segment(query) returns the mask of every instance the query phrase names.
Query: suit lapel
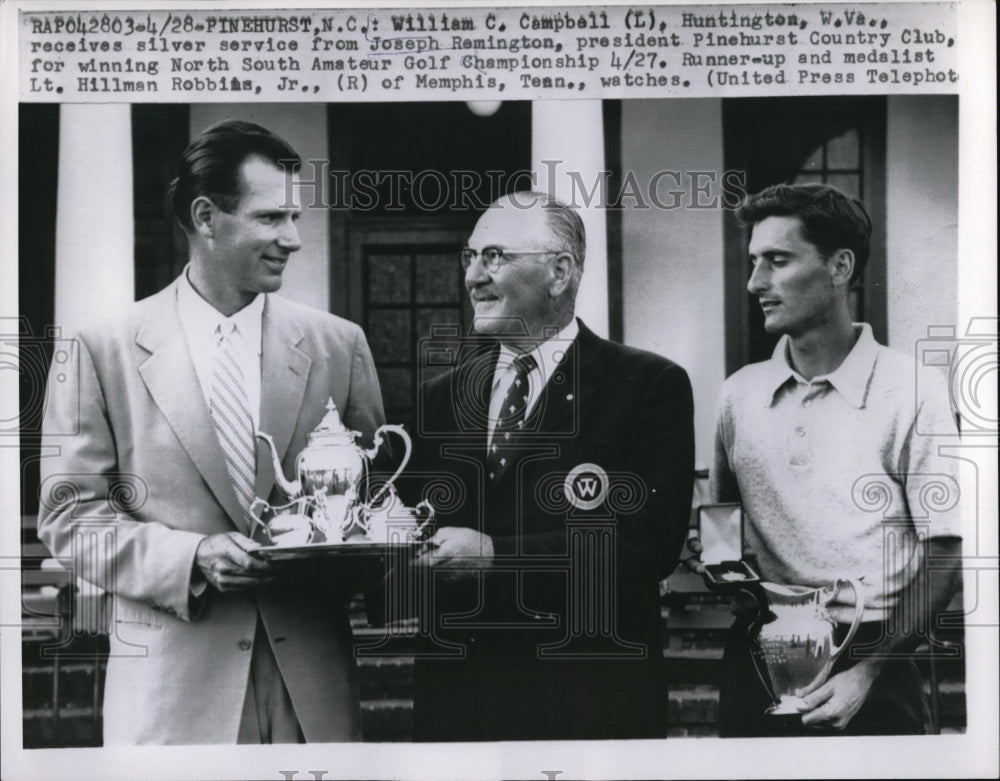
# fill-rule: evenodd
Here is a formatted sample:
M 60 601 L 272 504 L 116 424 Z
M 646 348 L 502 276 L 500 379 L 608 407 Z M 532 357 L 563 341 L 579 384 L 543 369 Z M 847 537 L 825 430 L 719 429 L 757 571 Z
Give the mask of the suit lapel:
M 177 312 L 175 283 L 158 295 L 136 336 L 136 344 L 150 355 L 139 367 L 139 373 L 148 391 L 193 463 L 238 529 L 244 529 L 243 516 L 226 466 L 225 457 L 215 433 L 215 427 L 191 359 L 185 335 Z
M 506 469 L 500 477 L 498 484 L 510 479 L 516 472 L 516 462 L 538 445 L 550 445 L 572 435 L 579 430 L 581 411 L 592 405 L 591 399 L 597 388 L 595 378 L 600 376 L 600 340 L 580 322 L 580 330 L 563 361 L 549 379 L 526 421 L 523 433 L 517 437 L 511 456 L 511 468 Z
M 565 358 L 550 377 L 526 422 L 525 428 L 528 433 L 553 434 L 571 430 L 581 396 L 579 362 L 580 351 L 579 340 L 575 340 L 567 352 Z
M 266 300 L 262 325 L 262 357 L 260 430 L 273 437 L 280 462 L 287 453 L 303 401 L 311 362 L 311 358 L 298 348 L 304 332 L 288 310 L 287 304 L 277 297 L 269 295 Z M 273 477 L 265 444 L 259 443 L 264 450 L 258 449 L 257 496 L 268 497 L 273 486 Z M 294 479 L 295 475 L 285 475 Z

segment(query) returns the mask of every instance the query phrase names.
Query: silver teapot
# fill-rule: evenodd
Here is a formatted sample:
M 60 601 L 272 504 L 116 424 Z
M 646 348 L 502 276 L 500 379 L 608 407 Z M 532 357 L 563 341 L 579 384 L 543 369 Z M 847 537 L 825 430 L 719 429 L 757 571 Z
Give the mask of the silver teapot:
M 390 489 L 409 461 L 412 450 L 411 439 L 401 425 L 385 424 L 376 429 L 372 448 L 366 450 L 355 443 L 361 432 L 348 430 L 343 423 L 331 397 L 326 406 L 327 412 L 317 427 L 307 435 L 307 445 L 296 458 L 296 479 L 290 481 L 284 476 L 273 439 L 262 431 L 256 435 L 270 446 L 277 487 L 299 508 L 298 513 L 308 513 L 313 525 L 329 543 L 342 543 L 354 532 L 363 533 L 367 526 L 366 520 L 371 510 Z M 384 433 L 394 433 L 404 441 L 405 451 L 401 462 L 392 477 L 366 502 L 359 495 L 371 461 L 375 457 L 384 441 Z
M 766 711 L 770 715 L 797 714 L 802 703 L 801 693 L 810 692 L 826 682 L 834 663 L 853 638 L 861 622 L 864 608 L 864 598 L 861 583 L 856 579 L 840 578 L 835 581 L 832 588 L 817 588 L 760 583 L 767 603 L 760 605 L 759 631 L 752 641 L 752 657 L 759 676 L 771 695 L 774 704 Z M 851 626 L 840 645 L 833 645 L 835 624 L 825 607 L 836 599 L 843 584 L 850 584 L 854 591 L 855 603 Z

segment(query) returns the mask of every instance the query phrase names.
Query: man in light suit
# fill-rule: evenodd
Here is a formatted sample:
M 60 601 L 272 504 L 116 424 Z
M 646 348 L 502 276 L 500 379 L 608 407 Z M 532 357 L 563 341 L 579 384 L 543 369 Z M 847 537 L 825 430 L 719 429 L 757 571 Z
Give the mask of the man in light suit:
M 105 744 L 169 744 L 343 741 L 360 739 L 360 711 L 350 627 L 343 605 L 348 593 L 329 571 L 278 570 L 256 557 L 247 500 L 271 495 L 275 481 L 268 450 L 254 452 L 254 430 L 272 435 L 286 475 L 294 474 L 294 461 L 332 396 L 347 426 L 369 439 L 384 417 L 377 378 L 365 337 L 356 324 L 276 297 L 288 259 L 301 246 L 295 223 L 300 211 L 289 202 L 298 155 L 280 138 L 251 122 L 225 121 L 206 129 L 185 151 L 170 193 L 176 216 L 188 236 L 190 262 L 181 276 L 164 290 L 131 306 L 122 317 L 83 328 L 72 340 L 70 362 L 53 370 L 45 419 L 46 444 L 58 453 L 43 460 L 39 535 L 57 557 L 72 561 L 78 575 L 109 590 L 114 598 L 110 654 L 103 706 Z M 240 379 L 231 387 L 220 385 L 220 366 Z M 234 446 L 243 425 L 251 434 Z M 238 459 L 247 459 L 242 478 Z
M 477 334 L 452 350 L 435 350 L 435 356 L 456 355 L 454 368 L 422 388 L 418 438 L 410 476 L 425 475 L 425 489 L 438 510 L 435 533 L 413 565 L 431 585 L 432 628 L 417 645 L 413 734 L 419 740 L 611 739 L 667 736 L 667 694 L 663 671 L 659 581 L 672 571 L 687 530 L 693 484 L 693 405 L 687 372 L 664 357 L 600 339 L 573 315 L 585 257 L 584 225 L 575 210 L 540 193 L 515 193 L 496 202 L 480 218 L 461 256 Z M 432 487 L 447 483 L 455 489 L 448 498 Z

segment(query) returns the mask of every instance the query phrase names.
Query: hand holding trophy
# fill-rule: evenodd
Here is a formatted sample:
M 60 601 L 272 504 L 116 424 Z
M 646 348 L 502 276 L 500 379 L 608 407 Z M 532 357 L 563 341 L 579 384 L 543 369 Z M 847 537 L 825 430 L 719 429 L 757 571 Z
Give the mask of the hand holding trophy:
M 753 617 L 748 627 L 752 664 L 772 703 L 765 712 L 772 716 L 796 715 L 802 712 L 804 696 L 826 682 L 836 661 L 857 632 L 863 617 L 865 598 L 860 579 L 837 577 L 830 588 L 765 582 L 745 559 L 752 554 L 745 541 L 743 506 L 737 503 L 704 504 L 698 508 L 698 537 L 687 545 L 693 555 L 685 566 L 700 573 L 709 590 L 734 596 L 734 613 L 748 611 Z M 837 600 L 844 585 L 850 585 L 853 591 L 853 617 L 840 644 L 834 642 L 838 626 L 826 608 Z

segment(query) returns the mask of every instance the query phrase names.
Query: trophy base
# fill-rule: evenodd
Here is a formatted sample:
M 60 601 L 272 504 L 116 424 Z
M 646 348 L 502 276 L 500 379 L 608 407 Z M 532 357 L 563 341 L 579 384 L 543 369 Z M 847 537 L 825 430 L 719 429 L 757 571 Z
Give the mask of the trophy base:
M 801 714 L 800 706 L 805 704 L 803 698 L 789 695 L 781 695 L 779 703 L 768 708 L 765 712 L 769 716 L 797 715 Z

